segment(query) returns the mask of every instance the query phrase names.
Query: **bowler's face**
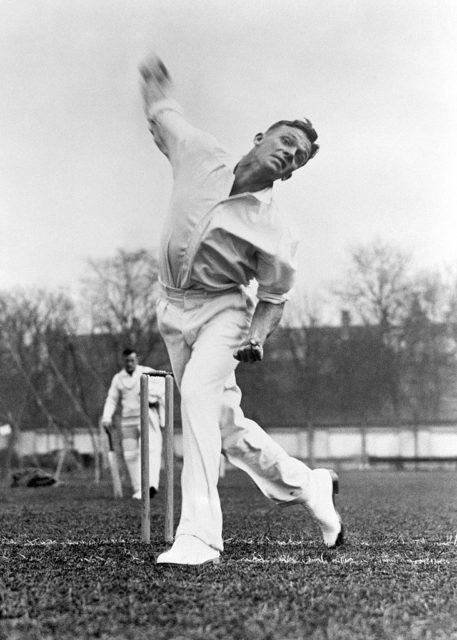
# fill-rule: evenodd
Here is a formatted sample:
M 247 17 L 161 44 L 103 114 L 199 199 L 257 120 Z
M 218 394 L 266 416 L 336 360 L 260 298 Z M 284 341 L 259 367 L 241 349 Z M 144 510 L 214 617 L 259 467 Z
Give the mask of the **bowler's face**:
M 291 176 L 293 172 L 306 164 L 311 152 L 312 146 L 304 132 L 297 128 L 286 125 L 281 125 L 268 133 L 257 135 L 254 140 L 254 154 L 258 162 L 268 178 L 273 181 L 279 179 L 285 179 Z
M 129 374 L 133 373 L 138 363 L 137 356 L 135 353 L 133 353 L 126 356 L 124 358 L 124 365 L 125 369 Z

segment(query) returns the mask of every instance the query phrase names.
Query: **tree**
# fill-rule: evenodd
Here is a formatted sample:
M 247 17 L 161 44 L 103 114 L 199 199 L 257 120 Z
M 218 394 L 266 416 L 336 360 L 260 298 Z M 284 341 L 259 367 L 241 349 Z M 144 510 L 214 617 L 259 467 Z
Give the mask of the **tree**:
M 409 272 L 411 258 L 410 254 L 396 246 L 377 239 L 367 245 L 360 245 L 353 247 L 350 251 L 349 264 L 343 276 L 343 282 L 336 292 L 337 296 L 356 318 L 360 318 L 364 324 L 372 324 L 387 328 L 400 322 L 404 315 L 411 289 L 411 284 Z
M 317 326 L 322 324 L 323 318 L 324 302 L 321 296 L 316 294 L 312 295 L 307 292 L 302 286 L 298 285 L 293 290 L 287 303 L 285 304 L 283 316 L 281 322 L 282 326 L 287 328 L 311 326 Z
M 44 423 L 49 427 L 58 432 L 67 440 L 71 426 L 66 423 L 63 417 L 65 412 L 57 389 L 58 385 L 47 365 L 48 350 L 52 349 L 58 358 L 63 338 L 70 329 L 74 332 L 76 325 L 73 304 L 70 298 L 61 292 L 51 293 L 44 290 L 18 290 L 0 293 L 0 385 L 2 392 L 0 411 L 10 422 L 14 431 L 11 447 L 15 445 L 23 424 L 34 427 Z M 7 459 L 11 460 L 11 452 Z
M 440 273 L 432 272 L 423 272 L 416 277 L 407 315 L 402 325 L 401 340 L 402 378 L 403 396 L 415 422 L 421 419 L 435 419 L 439 417 L 443 397 L 450 384 L 455 384 L 455 365 L 456 341 L 452 331 L 452 325 L 449 321 L 449 311 L 452 305 L 453 290 Z
M 457 264 L 452 267 L 448 267 L 443 278 L 445 293 L 445 319 L 447 324 L 454 335 L 457 339 Z
M 156 346 L 158 335 L 155 307 L 159 291 L 157 257 L 148 250 L 128 251 L 120 249 L 111 257 L 97 260 L 89 259 L 86 274 L 83 279 L 83 305 L 90 332 L 96 334 L 109 334 L 114 351 L 117 355 L 127 344 L 141 349 L 143 357 L 148 357 Z
M 369 329 L 372 335 L 370 351 L 366 356 L 373 359 L 371 382 L 378 396 L 378 404 L 383 405 L 385 394 L 389 399 L 393 413 L 398 418 L 401 413 L 400 399 L 401 393 L 401 376 L 399 352 L 399 331 L 408 312 L 413 291 L 412 279 L 410 271 L 411 255 L 394 244 L 390 244 L 380 239 L 376 239 L 367 245 L 357 245 L 350 250 L 349 263 L 343 276 L 342 283 L 335 293 L 339 299 L 349 310 L 354 317 L 360 319 Z
M 322 362 L 322 347 L 321 332 L 315 330 L 322 317 L 322 302 L 320 298 L 310 296 L 302 287 L 294 290 L 290 300 L 286 305 L 282 321 L 283 332 L 293 368 L 293 379 L 300 392 L 298 395 L 306 425 L 308 441 L 308 458 L 310 466 L 314 466 L 314 427 L 313 423 L 316 417 L 317 407 L 321 393 L 321 381 L 320 370 Z

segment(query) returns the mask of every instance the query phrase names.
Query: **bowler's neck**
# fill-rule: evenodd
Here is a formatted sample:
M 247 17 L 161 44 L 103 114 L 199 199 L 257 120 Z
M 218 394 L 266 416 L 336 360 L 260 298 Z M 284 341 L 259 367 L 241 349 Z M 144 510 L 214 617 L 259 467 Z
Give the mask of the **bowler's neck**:
M 244 156 L 236 166 L 234 170 L 235 178 L 230 195 L 236 195 L 242 193 L 259 191 L 272 186 L 273 182 L 270 178 L 266 177 L 264 172 L 254 158 L 253 159 L 249 153 L 245 156 Z

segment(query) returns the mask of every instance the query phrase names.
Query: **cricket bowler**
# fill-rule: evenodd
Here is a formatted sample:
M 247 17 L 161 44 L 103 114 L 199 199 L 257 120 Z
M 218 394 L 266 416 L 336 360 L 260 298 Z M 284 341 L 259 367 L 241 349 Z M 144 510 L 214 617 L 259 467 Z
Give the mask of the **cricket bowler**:
M 176 382 L 180 390 L 183 437 L 182 511 L 173 546 L 158 556 L 158 564 L 195 565 L 218 562 L 223 548 L 221 507 L 217 488 L 221 450 L 229 462 L 247 473 L 267 498 L 276 503 L 304 505 L 320 526 L 325 546 L 332 548 L 343 543 L 343 525 L 334 505 L 334 494 L 339 489 L 336 473 L 326 469 L 311 469 L 285 452 L 259 425 L 245 417 L 240 407 L 241 392 L 236 383 L 235 370 L 239 361 L 253 363 L 262 360 L 265 341 L 279 323 L 295 273 L 296 237 L 273 199 L 273 182 L 287 180 L 318 153 L 317 134 L 308 119 L 281 120 L 254 136 L 252 148 L 243 156 L 235 158 L 213 137 L 188 123 L 179 104 L 173 98 L 173 88 L 166 66 L 153 54 L 140 68 L 144 106 L 149 128 L 159 149 L 169 160 L 173 174 L 173 188 L 170 205 L 161 240 L 159 261 L 162 292 L 157 308 L 159 328 L 167 347 Z M 253 278 L 258 282 L 257 305 L 246 292 L 245 288 Z

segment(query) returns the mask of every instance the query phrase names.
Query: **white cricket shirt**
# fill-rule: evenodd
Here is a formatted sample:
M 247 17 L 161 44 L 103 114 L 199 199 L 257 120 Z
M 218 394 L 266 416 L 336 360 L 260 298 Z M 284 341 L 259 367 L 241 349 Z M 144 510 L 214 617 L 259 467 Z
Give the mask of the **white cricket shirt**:
M 140 386 L 141 374 L 153 371 L 150 367 L 139 365 L 138 364 L 131 375 L 124 368 L 114 375 L 105 401 L 102 420 L 107 421 L 111 420 L 119 402 L 121 403 L 122 411 L 122 418 L 140 418 Z M 165 388 L 164 378 L 159 377 L 150 377 L 149 382 L 149 403 L 159 403 L 159 414 L 162 415 L 163 411 Z
M 185 119 L 178 102 L 166 99 L 148 106 L 147 113 L 150 129 L 159 148 L 169 159 L 173 170 L 174 182 L 169 212 L 162 235 L 159 260 L 161 281 L 166 285 L 184 289 L 202 289 L 210 292 L 229 290 L 240 285 L 248 285 L 253 278 L 258 282 L 257 298 L 277 305 L 284 302 L 294 282 L 297 238 L 273 201 L 271 188 L 256 192 L 229 196 L 235 177 L 233 172 L 236 162 L 214 137 L 190 125 Z

